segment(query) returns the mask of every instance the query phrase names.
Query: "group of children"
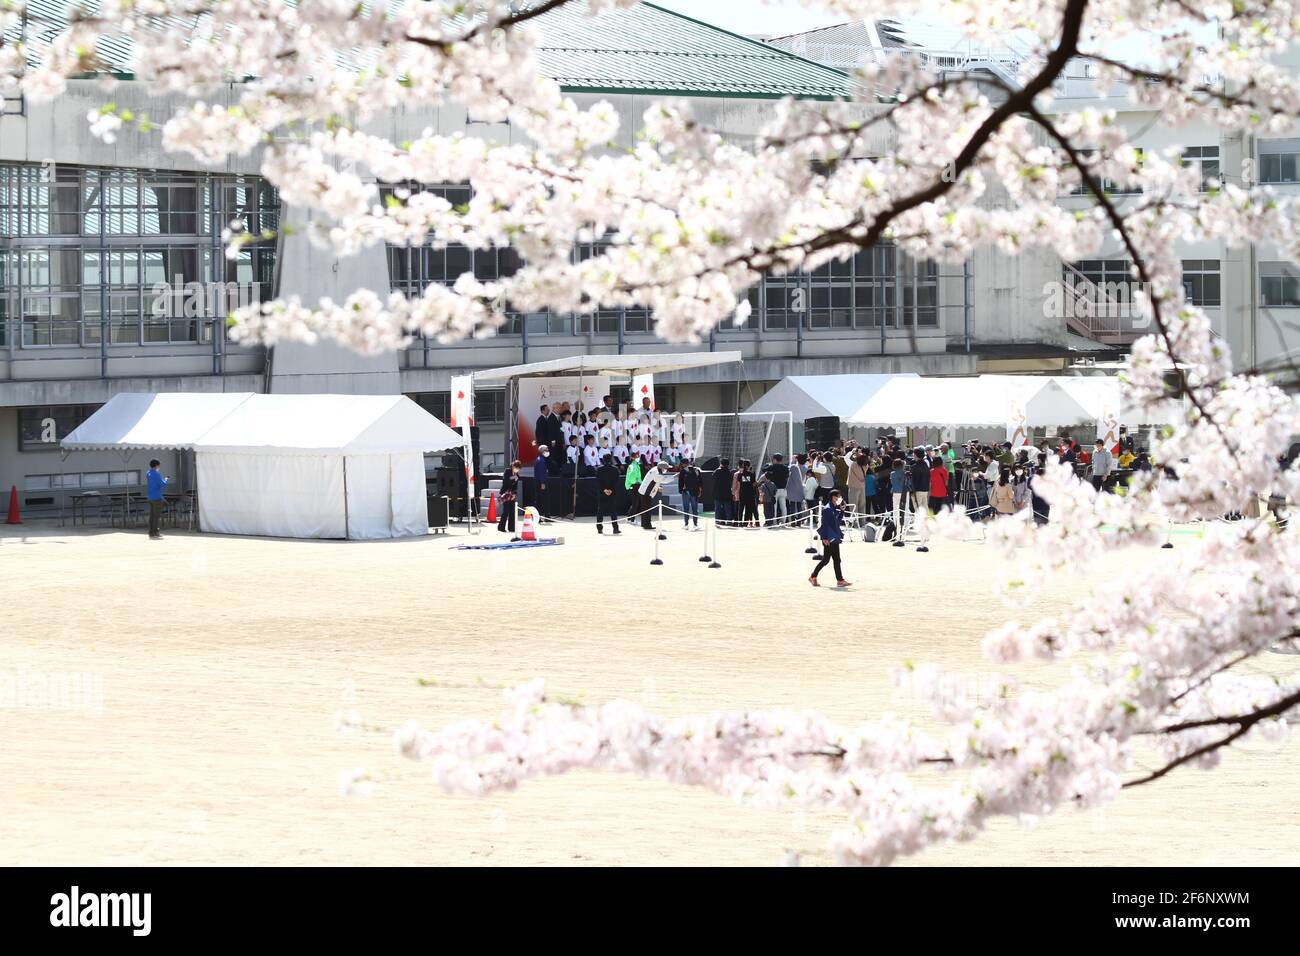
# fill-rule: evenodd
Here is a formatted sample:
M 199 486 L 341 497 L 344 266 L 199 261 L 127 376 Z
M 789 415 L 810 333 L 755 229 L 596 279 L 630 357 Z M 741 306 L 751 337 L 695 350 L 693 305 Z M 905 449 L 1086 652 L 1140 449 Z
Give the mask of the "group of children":
M 694 459 L 695 453 L 682 413 L 664 414 L 654 409 L 648 399 L 637 409 L 613 408 L 611 398 L 606 396 L 601 406 L 588 414 L 578 402 L 574 409 L 561 405 L 556 413 L 543 404 L 538 422 L 538 445 L 550 444 L 553 455 L 564 454 L 560 461 L 575 474 L 581 476 L 593 474 L 607 455 L 622 469 L 635 454 L 644 467 L 665 463 L 674 468 Z

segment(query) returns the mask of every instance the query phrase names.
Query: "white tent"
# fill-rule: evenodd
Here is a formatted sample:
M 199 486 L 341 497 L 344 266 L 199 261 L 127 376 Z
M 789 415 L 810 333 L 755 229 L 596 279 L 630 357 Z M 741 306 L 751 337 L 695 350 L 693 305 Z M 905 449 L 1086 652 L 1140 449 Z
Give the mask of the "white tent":
M 423 454 L 461 445 L 461 437 L 404 396 L 308 395 L 116 395 L 63 442 L 64 448 L 175 448 L 195 451 L 200 528 L 221 533 L 297 537 L 346 538 L 385 538 L 428 533 Z
M 251 397 L 254 393 L 119 393 L 62 440 L 61 445 L 65 450 L 190 449 L 198 438 Z
M 1118 411 L 1118 405 L 1111 405 L 1101 393 L 1065 388 L 1065 377 L 1046 376 L 982 375 L 977 380 L 1002 391 L 1007 397 L 1007 401 L 1018 403 L 1024 411 L 1027 425 L 1033 427 L 1074 427 L 1095 425 L 1108 412 L 1113 415 Z M 1117 400 L 1119 391 L 1115 389 L 1112 396 Z
M 1056 376 L 981 375 L 975 378 L 942 378 L 900 379 L 888 383 L 846 420 L 849 424 L 909 427 L 1005 427 L 1022 411 L 1026 427 L 1064 428 L 1100 425 L 1108 421 L 1150 425 L 1152 414 L 1132 411 L 1123 399 L 1120 383 L 1115 378 Z
M 881 427 L 972 427 L 1005 426 L 1009 420 L 1008 396 L 1005 389 L 976 378 L 906 378 L 900 377 L 886 384 L 845 420 L 848 424 Z
M 1104 376 L 1051 376 L 1051 380 L 1057 383 L 1080 402 L 1095 412 L 1097 419 L 1101 420 L 1108 414 L 1115 415 L 1121 423 L 1129 425 L 1157 425 L 1170 424 L 1181 420 L 1182 412 L 1181 402 L 1176 400 L 1164 402 L 1160 408 L 1145 410 L 1137 409 L 1129 402 L 1118 378 L 1108 375 Z
M 915 373 L 897 374 L 844 374 L 785 377 L 770 390 L 744 411 L 748 413 L 791 412 L 794 422 L 800 422 L 812 418 L 832 416 L 847 420 L 890 380 L 900 378 L 919 378 Z

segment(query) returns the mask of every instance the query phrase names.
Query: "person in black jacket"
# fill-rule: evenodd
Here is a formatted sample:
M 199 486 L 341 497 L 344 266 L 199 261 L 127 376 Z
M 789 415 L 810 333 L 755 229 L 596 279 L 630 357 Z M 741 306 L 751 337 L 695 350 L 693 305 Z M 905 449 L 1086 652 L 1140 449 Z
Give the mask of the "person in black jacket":
M 913 457 L 909 471 L 913 508 L 913 524 L 920 538 L 919 552 L 928 552 L 928 533 L 926 525 L 930 484 L 930 466 L 923 449 L 917 447 L 913 452 Z
M 690 528 L 693 520 L 696 530 L 699 526 L 700 499 L 703 488 L 703 480 L 701 471 L 692 460 L 687 460 L 681 467 L 678 478 L 680 491 L 682 498 L 682 505 L 684 523 L 686 528 Z
M 775 488 L 773 514 L 767 516 L 769 525 L 788 516 L 788 496 L 787 492 L 790 470 L 781 454 L 774 454 L 765 472 L 766 476 L 771 480 Z
M 540 413 L 535 423 L 534 440 L 535 447 L 539 449 L 544 445 L 551 445 L 555 439 L 551 432 L 550 410 L 548 404 L 541 404 Z
M 614 536 L 621 534 L 619 527 L 619 514 L 617 494 L 618 489 L 623 483 L 623 477 L 610 455 L 606 454 L 596 472 L 598 495 L 596 512 L 598 533 L 603 534 L 603 517 L 608 514 L 612 520 Z
M 719 466 L 713 474 L 714 503 L 713 508 L 716 521 L 725 524 L 733 518 L 731 493 L 733 478 L 729 460 L 724 458 L 720 460 Z
M 499 509 L 498 531 L 514 533 L 515 527 L 516 502 L 518 491 L 518 483 L 521 461 L 515 460 L 503 477 L 498 497 Z
M 751 463 L 747 460 L 741 460 L 740 469 L 735 476 L 735 481 L 738 486 L 737 504 L 739 505 L 739 523 L 745 527 L 755 527 L 759 526 L 758 501 L 758 487 L 757 478 L 752 469 Z

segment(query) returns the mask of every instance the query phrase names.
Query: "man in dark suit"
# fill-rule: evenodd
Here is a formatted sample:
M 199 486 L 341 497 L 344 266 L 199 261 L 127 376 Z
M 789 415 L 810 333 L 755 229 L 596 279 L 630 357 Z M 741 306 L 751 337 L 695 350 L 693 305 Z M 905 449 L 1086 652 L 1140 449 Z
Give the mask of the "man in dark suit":
M 552 445 L 553 441 L 550 423 L 550 410 L 548 404 L 542 404 L 540 408 L 540 413 L 535 424 L 534 443 L 538 449 L 543 445 Z
M 564 453 L 563 447 L 564 443 L 559 416 L 552 407 L 545 415 L 547 426 L 547 443 L 551 449 L 551 455 L 556 457 L 557 462 Z

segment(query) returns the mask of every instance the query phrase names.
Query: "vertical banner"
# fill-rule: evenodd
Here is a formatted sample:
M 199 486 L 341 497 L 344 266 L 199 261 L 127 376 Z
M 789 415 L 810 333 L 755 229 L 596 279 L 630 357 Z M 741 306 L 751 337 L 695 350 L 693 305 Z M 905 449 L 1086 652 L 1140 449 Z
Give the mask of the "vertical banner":
M 1103 441 L 1105 447 L 1114 455 L 1118 455 L 1119 437 L 1119 417 L 1115 409 L 1115 404 L 1108 399 L 1103 405 L 1101 415 L 1097 423 L 1097 438 Z
M 464 470 L 467 482 L 467 497 L 472 500 L 475 496 L 476 466 L 474 459 L 471 428 L 474 424 L 473 415 L 474 402 L 473 397 L 473 380 L 471 374 L 462 376 L 452 376 L 450 384 L 450 427 L 461 432 L 463 443 Z
M 653 412 L 657 410 L 657 405 L 655 401 L 653 373 L 635 375 L 632 380 L 632 409 L 639 414 L 644 408 L 644 399 L 648 398 L 650 411 Z
M 517 431 L 518 439 L 517 456 L 523 466 L 530 468 L 536 457 L 536 423 L 542 403 L 550 406 L 558 415 L 565 410 L 570 411 L 576 420 L 579 408 L 585 411 L 597 408 L 609 390 L 609 376 L 583 375 L 584 376 L 525 377 L 517 380 Z
M 1007 440 L 1014 449 L 1030 444 L 1027 423 L 1027 416 L 1023 402 L 1018 398 L 1011 398 L 1009 405 L 1007 432 Z

